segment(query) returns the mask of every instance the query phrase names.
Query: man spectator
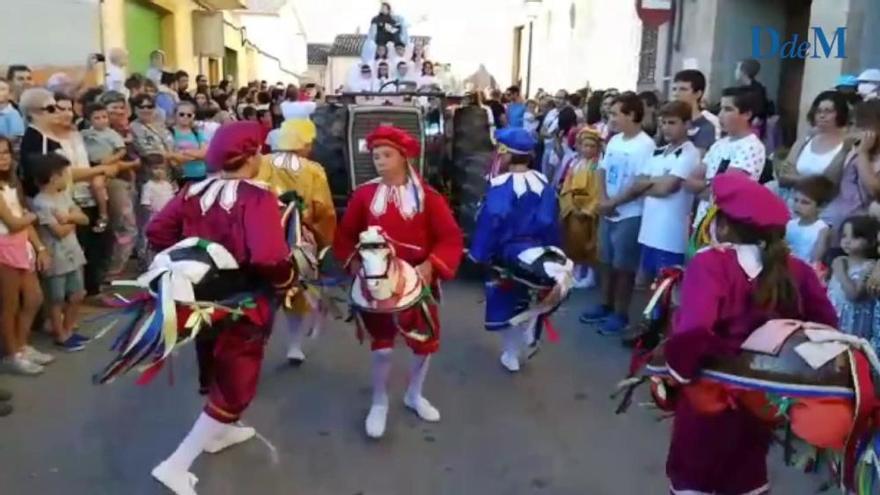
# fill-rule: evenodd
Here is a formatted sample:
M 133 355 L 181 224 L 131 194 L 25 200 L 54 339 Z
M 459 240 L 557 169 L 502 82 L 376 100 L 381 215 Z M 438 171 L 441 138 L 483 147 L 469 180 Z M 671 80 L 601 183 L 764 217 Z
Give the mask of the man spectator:
M 880 69 L 873 68 L 863 71 L 858 77 L 858 82 L 857 91 L 863 100 L 868 100 L 880 98 Z
M 139 74 L 135 73 L 127 78 L 125 82 L 125 87 L 131 99 L 138 95 L 145 92 L 145 82 L 148 80 L 143 76 Z
M 506 111 L 504 105 L 501 101 L 502 93 L 498 90 L 491 90 L 489 99 L 486 100 L 485 104 L 489 107 L 492 112 L 494 121 L 496 125 L 496 128 L 500 129 L 507 126 L 507 120 Z
M 760 139 L 752 132 L 751 123 L 759 106 L 758 95 L 747 87 L 731 87 L 723 90 L 719 116 L 722 129 L 728 135 L 714 143 L 704 157 L 702 164 L 687 181 L 687 188 L 692 192 L 700 195 L 701 200 L 695 217 L 694 226 L 698 226 L 709 209 L 710 203 L 710 186 L 713 179 L 718 175 L 729 171 L 739 173 L 744 173 L 757 182 L 760 178 L 765 165 L 765 148 Z
M 506 92 L 509 101 L 507 105 L 507 118 L 509 127 L 524 128 L 524 118 L 526 110 L 526 106 L 521 93 L 520 87 L 515 85 L 508 88 Z
M 760 62 L 754 59 L 745 59 L 739 62 L 736 72 L 738 82 L 740 86 L 749 89 L 755 94 L 757 105 L 752 121 L 752 126 L 760 138 L 764 137 L 765 126 L 770 108 L 770 104 L 765 86 L 757 80 L 757 76 L 761 68 Z
M 714 142 L 716 138 L 716 128 L 703 114 L 700 103 L 704 95 L 706 87 L 706 80 L 704 74 L 698 70 L 688 69 L 676 73 L 674 77 L 671 96 L 673 100 L 682 102 L 688 105 L 691 110 L 691 116 L 688 120 L 688 138 L 700 152 L 701 156 L 705 154 Z
M 147 69 L 146 74 L 147 79 L 151 80 L 158 86 L 161 82 L 162 71 L 165 71 L 165 53 L 161 50 L 155 50 L 150 53 L 150 67 Z
M 180 100 L 178 89 L 178 83 L 179 79 L 178 74 L 167 72 L 163 72 L 158 90 L 158 94 L 155 99 L 157 109 L 158 117 L 162 122 L 173 118 L 177 105 Z
M 177 86 L 177 92 L 179 101 L 190 101 L 194 102 L 193 96 L 188 92 L 189 76 L 187 72 L 180 69 L 176 74 Z
M 22 116 L 12 103 L 11 85 L 4 79 L 0 79 L 0 136 L 4 136 L 10 139 L 16 144 L 24 134 L 25 130 L 25 126 Z
M 32 75 L 31 69 L 25 65 L 9 65 L 6 80 L 11 84 L 12 96 L 12 102 L 17 103 L 23 91 L 33 86 Z
M 399 82 L 415 82 L 417 77 L 410 73 L 410 65 L 404 60 L 402 60 L 397 63 L 397 78 Z
M 209 86 L 207 76 L 200 74 L 196 76 L 196 93 L 209 94 Z
M 600 333 L 608 335 L 619 334 L 629 323 L 628 313 L 640 260 L 639 234 L 643 211 L 643 195 L 652 183 L 642 180 L 646 172 L 646 166 L 654 151 L 654 141 L 643 131 L 641 123 L 644 116 L 644 105 L 636 93 L 626 92 L 617 97 L 611 109 L 611 124 L 618 132 L 609 142 L 597 173 L 601 199 L 597 211 L 601 215 L 599 232 L 601 303 L 585 312 L 580 319 L 584 323 L 601 323 Z
M 127 78 L 128 52 L 124 49 L 116 47 L 111 49 L 107 58 L 105 80 L 105 86 L 107 90 L 120 92 L 126 95 L 129 94 L 125 84 Z

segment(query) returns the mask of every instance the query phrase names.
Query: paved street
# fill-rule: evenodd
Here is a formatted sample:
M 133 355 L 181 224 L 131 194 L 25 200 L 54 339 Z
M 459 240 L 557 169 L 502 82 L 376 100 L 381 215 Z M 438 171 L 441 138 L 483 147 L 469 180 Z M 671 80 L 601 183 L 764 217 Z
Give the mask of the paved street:
M 297 495 L 505 495 L 532 494 L 572 495 L 665 494 L 664 463 L 669 424 L 656 422 L 652 414 L 635 407 L 625 416 L 614 416 L 609 393 L 624 371 L 627 354 L 615 341 L 603 338 L 576 322 L 577 310 L 584 305 L 585 292 L 577 292 L 555 321 L 564 338 L 560 344 L 547 346 L 517 377 L 506 374 L 497 361 L 498 340 L 481 330 L 482 304 L 478 285 L 459 282 L 446 286 L 443 348 L 434 361 L 425 394 L 440 408 L 444 420 L 435 426 L 422 423 L 399 403 L 406 379 L 407 352 L 397 352 L 392 387 L 394 393 L 387 437 L 379 443 L 366 440 L 362 425 L 370 397 L 367 348 L 358 346 L 350 326 L 335 322 L 310 348 L 309 359 L 302 369 L 289 369 L 283 361 L 284 335 L 273 336 L 258 398 L 244 417 L 278 449 L 275 460 L 266 445 L 256 440 L 217 456 L 203 455 L 194 465 L 202 495 L 274 494 Z M 0 484 L 4 495 L 39 495 L 166 494 L 149 476 L 150 469 L 173 449 L 191 425 L 203 402 L 196 392 L 193 350 L 185 349 L 173 362 L 174 385 L 164 373 L 149 387 L 136 387 L 129 378 L 105 388 L 90 385 L 90 376 L 107 358 L 108 339 L 77 355 L 64 355 L 39 378 L 0 377 L 0 383 L 16 392 L 16 414 L 0 421 Z M 774 494 L 813 494 L 820 481 L 781 466 L 779 449 L 771 454 Z

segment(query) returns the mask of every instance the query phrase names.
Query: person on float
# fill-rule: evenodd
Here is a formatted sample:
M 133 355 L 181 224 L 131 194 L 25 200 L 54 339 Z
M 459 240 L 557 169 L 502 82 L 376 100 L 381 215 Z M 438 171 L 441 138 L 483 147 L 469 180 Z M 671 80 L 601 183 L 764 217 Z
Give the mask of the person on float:
M 789 218 L 788 208 L 782 199 L 746 175 L 738 172 L 727 172 L 714 178 L 712 189 L 717 216 L 714 221 L 715 240 L 691 260 L 684 274 L 679 307 L 665 351 L 669 372 L 683 385 L 698 377 L 702 366 L 715 356 L 735 354 L 750 333 L 771 319 L 788 318 L 837 326 L 837 317 L 814 270 L 791 254 L 785 240 L 785 228 Z M 772 428 L 744 408 L 732 407 L 718 414 L 704 415 L 683 394 L 677 402 L 667 463 L 672 494 L 704 495 L 713 494 L 765 494 L 770 492 L 765 456 L 773 439 Z
M 367 138 L 367 146 L 371 153 L 379 177 L 358 187 L 353 193 L 337 230 L 333 245 L 334 251 L 339 260 L 351 260 L 348 270 L 356 274 L 360 268 L 356 253 L 360 233 L 372 225 L 381 227 L 397 256 L 415 267 L 424 281 L 432 286 L 434 293 L 438 294 L 438 279 L 448 280 L 454 277 L 463 254 L 463 236 L 444 197 L 422 181 L 409 162 L 419 157 L 420 143 L 407 132 L 393 126 L 378 126 Z M 379 438 L 384 434 L 388 410 L 387 384 L 391 367 L 391 352 L 398 332 L 392 314 L 363 314 L 363 322 L 371 339 L 373 392 L 372 403 L 365 425 L 368 437 Z M 440 412 L 421 394 L 431 357 L 439 348 L 439 317 L 437 304 L 431 303 L 430 311 L 434 333 L 425 343 L 407 338 L 406 342 L 415 354 L 408 388 L 404 400 L 406 407 L 413 410 L 425 421 L 435 422 L 440 420 Z
M 218 333 L 209 360 L 210 379 L 207 401 L 202 413 L 174 453 L 153 469 L 152 476 L 178 495 L 195 495 L 196 478 L 190 473 L 191 465 L 202 452 L 214 453 L 252 438 L 256 433 L 254 429 L 236 424 L 255 396 L 266 345 L 270 334 L 272 317 L 271 296 L 273 291 L 284 290 L 293 284 L 296 274 L 288 258 L 289 252 L 281 225 L 281 215 L 275 195 L 252 180 L 257 174 L 261 162 L 262 130 L 258 123 L 240 122 L 220 127 L 207 152 L 206 160 L 211 177 L 202 182 L 190 184 L 167 205 L 147 226 L 146 235 L 151 247 L 158 251 L 169 248 L 184 238 L 195 237 L 220 244 L 232 254 L 241 269 L 251 274 L 256 311 L 263 324 L 257 324 L 250 318 L 241 318 L 224 326 Z
M 478 264 L 506 267 L 516 266 L 519 254 L 529 248 L 560 245 L 559 209 L 555 191 L 543 174 L 530 168 L 536 143 L 535 139 L 523 128 L 508 128 L 495 132 L 501 153 L 509 155 L 507 169 L 489 181 L 489 187 L 478 216 L 469 251 L 469 257 Z M 529 288 L 523 284 L 509 282 L 496 277 L 487 281 L 485 285 L 486 308 L 485 313 L 485 330 L 502 333 L 501 365 L 512 373 L 519 371 L 521 358 L 526 344 L 533 344 L 535 322 L 511 323 L 515 316 L 530 305 Z
M 302 217 L 303 224 L 313 236 L 317 253 L 332 244 L 336 226 L 336 214 L 328 181 L 323 166 L 309 159 L 316 132 L 315 124 L 307 118 L 284 121 L 280 130 L 277 152 L 263 157 L 257 180 L 268 184 L 279 197 L 294 191 L 303 204 Z M 292 365 L 300 365 L 306 359 L 302 347 L 304 336 L 318 329 L 321 319 L 320 312 L 310 307 L 304 294 L 300 291 L 289 312 L 280 308 L 275 319 L 277 328 L 286 326 L 290 334 L 287 358 Z

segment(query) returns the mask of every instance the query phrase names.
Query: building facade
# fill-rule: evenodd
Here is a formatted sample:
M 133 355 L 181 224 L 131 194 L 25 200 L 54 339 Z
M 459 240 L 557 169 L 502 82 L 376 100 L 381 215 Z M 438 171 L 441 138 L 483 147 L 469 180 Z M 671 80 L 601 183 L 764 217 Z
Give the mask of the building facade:
M 758 78 L 765 86 L 781 117 L 787 142 L 806 130 L 804 118 L 813 99 L 820 91 L 833 88 L 836 80 L 842 74 L 857 74 L 867 67 L 880 67 L 880 44 L 871 28 L 880 22 L 880 3 L 875 0 L 673 0 L 673 19 L 656 30 L 656 44 L 652 47 L 642 47 L 642 67 L 649 66 L 652 60 L 656 69 L 653 77 L 640 79 L 639 86 L 644 89 L 656 89 L 662 94 L 667 94 L 671 79 L 677 71 L 687 68 L 697 68 L 706 75 L 709 85 L 706 97 L 709 102 L 717 101 L 723 87 L 734 84 L 736 63 L 740 60 L 753 57 L 753 28 L 761 29 L 762 41 L 758 58 L 762 67 Z M 845 28 L 845 58 L 837 58 L 837 46 L 833 47 L 830 58 L 819 52 L 815 58 L 811 53 L 805 58 L 784 58 L 777 54 L 770 54 L 770 30 L 776 31 L 782 43 L 797 34 L 799 40 L 812 41 L 815 29 L 821 29 L 830 43 L 839 28 Z
M 585 0 L 544 0 L 530 20 L 520 2 L 521 14 L 513 27 L 511 81 L 519 83 L 523 88 L 529 86 L 533 95 L 539 88 L 551 92 L 561 89 L 573 90 L 589 86 L 596 89 L 613 87 L 623 90 L 634 90 L 638 72 L 641 37 L 641 25 L 633 1 Z M 529 71 L 529 45 L 530 27 L 531 31 L 531 71 Z
M 147 69 L 151 51 L 160 50 L 166 53 L 166 67 L 185 70 L 192 75 L 205 73 L 214 84 L 229 73 L 239 83 L 257 79 L 297 83 L 299 73 L 305 71 L 305 41 L 291 25 L 296 26 L 295 11 L 287 0 L 30 0 L 0 2 L 0 39 L 6 47 L 15 47 L 0 54 L 0 65 L 25 64 L 34 69 L 36 82 L 43 82 L 53 73 L 59 71 L 73 72 L 82 68 L 91 53 L 107 53 L 118 46 L 129 51 L 129 72 L 142 72 Z M 101 79 L 100 71 L 95 71 L 93 79 Z

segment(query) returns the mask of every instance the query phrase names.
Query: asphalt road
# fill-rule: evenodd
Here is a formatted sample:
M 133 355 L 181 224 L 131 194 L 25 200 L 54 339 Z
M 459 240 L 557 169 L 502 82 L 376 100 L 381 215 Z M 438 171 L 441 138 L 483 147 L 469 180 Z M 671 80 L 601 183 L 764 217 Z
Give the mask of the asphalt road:
M 291 369 L 284 362 L 285 335 L 273 335 L 258 397 L 244 417 L 276 448 L 276 455 L 257 439 L 215 456 L 202 455 L 193 466 L 201 495 L 275 494 L 294 495 L 627 495 L 667 493 L 664 469 L 669 423 L 656 421 L 654 413 L 635 407 L 626 415 L 615 416 L 608 395 L 625 370 L 628 351 L 575 321 L 589 294 L 577 291 L 555 319 L 563 341 L 547 345 L 517 376 L 507 375 L 498 362 L 498 338 L 481 330 L 482 313 L 481 292 L 477 285 L 459 282 L 445 286 L 442 351 L 434 359 L 425 394 L 442 412 L 441 424 L 424 424 L 402 407 L 409 353 L 402 347 L 395 354 L 392 405 L 386 437 L 378 442 L 367 440 L 362 429 L 370 397 L 368 348 L 357 343 L 351 326 L 338 321 L 308 345 L 309 359 L 301 369 Z M 0 492 L 4 495 L 138 495 L 167 493 L 149 477 L 149 470 L 175 448 L 201 409 L 202 399 L 197 395 L 193 349 L 184 349 L 173 362 L 173 385 L 165 373 L 148 387 L 135 386 L 130 378 L 108 386 L 91 386 L 89 376 L 107 360 L 108 338 L 77 354 L 63 356 L 41 378 L 0 377 L 0 384 L 16 392 L 15 414 L 0 420 Z M 778 448 L 770 456 L 775 494 L 813 494 L 822 480 L 782 466 Z

